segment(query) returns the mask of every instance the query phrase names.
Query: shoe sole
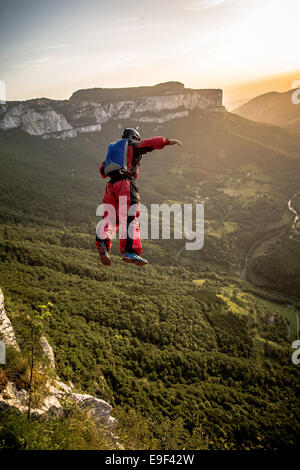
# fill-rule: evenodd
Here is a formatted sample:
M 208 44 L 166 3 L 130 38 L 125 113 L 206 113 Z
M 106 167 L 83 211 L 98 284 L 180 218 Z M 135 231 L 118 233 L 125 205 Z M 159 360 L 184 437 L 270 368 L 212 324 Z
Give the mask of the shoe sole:
M 130 258 L 123 258 L 123 262 L 130 264 L 134 264 L 138 266 L 143 266 L 147 264 L 148 264 L 148 262 L 144 262 L 135 260 L 133 260 Z
M 105 266 L 109 266 L 111 265 L 111 261 L 109 257 L 107 256 L 106 252 L 105 247 L 100 245 L 100 246 L 97 247 L 100 257 L 100 259 L 101 263 Z

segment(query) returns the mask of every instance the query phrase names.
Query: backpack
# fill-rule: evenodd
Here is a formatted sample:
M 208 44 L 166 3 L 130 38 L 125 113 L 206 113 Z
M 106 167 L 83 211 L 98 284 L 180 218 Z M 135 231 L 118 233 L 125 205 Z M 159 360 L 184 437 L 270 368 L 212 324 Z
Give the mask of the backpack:
M 127 171 L 127 161 L 128 143 L 128 139 L 121 139 L 120 141 L 109 144 L 105 161 L 104 168 L 104 172 L 106 175 L 113 171 L 118 170 L 123 170 Z

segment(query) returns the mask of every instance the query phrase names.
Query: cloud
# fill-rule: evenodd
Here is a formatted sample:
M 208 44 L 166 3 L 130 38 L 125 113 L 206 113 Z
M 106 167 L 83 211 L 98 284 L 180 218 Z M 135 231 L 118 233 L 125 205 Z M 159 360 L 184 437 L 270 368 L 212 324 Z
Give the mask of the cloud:
M 79 56 L 67 58 L 59 59 L 55 59 L 47 56 L 29 60 L 19 64 L 12 65 L 10 68 L 13 69 L 21 69 L 44 70 L 63 65 L 71 63 L 84 59 L 84 56 Z
M 131 18 L 127 18 L 116 20 L 110 23 L 113 25 L 121 24 L 130 22 L 139 20 L 139 17 L 129 17 Z
M 199 11 L 208 9 L 213 8 L 222 4 L 227 0 L 203 0 L 203 1 L 192 4 L 189 6 L 184 8 L 185 10 L 192 11 Z
M 177 58 L 182 56 L 186 56 L 197 51 L 207 49 L 209 44 L 213 43 L 215 36 L 216 32 L 210 32 L 206 33 L 202 32 L 200 33 L 194 34 L 189 38 L 185 40 L 179 41 L 175 44 L 170 47 L 167 53 L 167 58 L 172 59 Z
M 140 53 L 128 53 L 126 54 L 122 54 L 120 57 L 117 53 L 114 58 L 112 57 L 110 61 L 108 58 L 95 56 L 93 59 L 94 66 L 94 70 L 98 70 L 103 72 L 108 70 L 117 68 L 125 64 L 133 61 L 139 57 L 140 57 Z
M 52 45 L 45 46 L 38 49 L 39 50 L 52 50 L 61 49 L 67 47 L 69 47 L 69 44 L 65 43 L 62 44 Z

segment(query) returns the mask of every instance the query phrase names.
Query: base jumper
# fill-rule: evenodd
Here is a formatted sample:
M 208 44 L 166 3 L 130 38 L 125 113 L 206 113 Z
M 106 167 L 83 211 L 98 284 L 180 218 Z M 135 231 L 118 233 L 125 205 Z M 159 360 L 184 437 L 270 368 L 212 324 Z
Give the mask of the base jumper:
M 142 266 L 149 262 L 140 256 L 142 249 L 141 245 L 138 218 L 140 214 L 139 206 L 140 200 L 138 188 L 135 182 L 138 176 L 138 171 L 142 155 L 153 150 L 161 150 L 167 145 L 172 145 L 176 144 L 181 146 L 181 142 L 175 139 L 171 140 L 162 136 L 141 140 L 139 132 L 136 128 L 126 128 L 123 131 L 121 140 L 110 144 L 107 152 L 106 159 L 100 166 L 99 170 L 102 177 L 105 178 L 110 177 L 109 181 L 106 185 L 103 199 L 104 213 L 104 217 L 98 225 L 96 232 L 96 247 L 99 253 L 101 263 L 105 266 L 110 266 L 111 262 L 109 254 L 112 246 L 112 236 L 119 226 L 121 224 L 126 233 L 124 237 L 120 236 L 120 249 L 124 262 Z

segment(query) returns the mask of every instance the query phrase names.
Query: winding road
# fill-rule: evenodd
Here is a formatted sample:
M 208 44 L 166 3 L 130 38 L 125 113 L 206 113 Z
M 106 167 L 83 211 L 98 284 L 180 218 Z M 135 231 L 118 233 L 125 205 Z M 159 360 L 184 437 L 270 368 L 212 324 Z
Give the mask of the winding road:
M 291 212 L 295 215 L 292 225 L 292 229 L 294 232 L 294 234 L 291 234 L 289 238 L 294 241 L 298 243 L 300 243 L 300 240 L 294 238 L 294 235 L 298 235 L 300 233 L 297 229 L 297 222 L 298 222 L 300 218 L 299 215 L 295 209 L 292 205 L 292 200 L 297 196 L 299 192 L 296 192 L 288 202 L 288 207 Z
M 290 239 L 300 244 L 300 240 L 295 239 L 293 235 L 299 235 L 300 231 L 297 228 L 297 224 L 300 219 L 299 215 L 293 206 L 292 203 L 293 200 L 299 192 L 296 192 L 288 202 L 288 207 L 290 211 L 294 214 L 294 219 L 292 225 L 292 230 L 295 232 L 289 236 Z M 252 250 L 262 242 L 266 240 L 266 235 L 261 240 L 257 241 L 252 245 L 250 247 L 247 251 L 245 257 L 243 266 L 241 270 L 241 278 L 246 281 L 247 281 L 246 275 L 249 256 Z M 296 338 L 299 339 L 299 315 L 294 306 L 292 305 L 286 305 L 287 308 L 295 315 L 296 319 Z M 288 321 L 286 321 L 288 334 L 288 338 L 292 337 L 291 336 L 291 330 Z
M 244 264 L 241 270 L 241 278 L 246 281 L 247 281 L 246 274 L 247 270 L 248 260 L 249 254 L 252 249 L 252 245 L 248 250 L 245 257 Z
M 300 243 L 300 239 L 296 239 L 295 240 L 294 235 L 300 235 L 300 231 L 298 230 L 297 229 L 297 224 L 300 219 L 300 217 L 296 210 L 292 205 L 292 202 L 295 197 L 299 194 L 299 190 L 289 199 L 288 203 L 288 207 L 290 211 L 294 214 L 294 219 L 292 225 L 292 230 L 295 232 L 288 237 L 296 243 Z M 255 241 L 255 243 L 248 249 L 244 259 L 244 263 L 242 268 L 241 271 L 241 277 L 243 280 L 247 280 L 247 275 L 246 277 L 247 271 L 248 261 L 250 252 L 261 243 L 264 242 L 269 235 L 264 235 L 264 236 L 261 240 Z
M 289 309 L 289 310 L 295 314 L 296 318 L 296 339 L 299 339 L 299 315 L 297 311 L 296 311 L 294 306 L 292 305 L 286 305 Z

